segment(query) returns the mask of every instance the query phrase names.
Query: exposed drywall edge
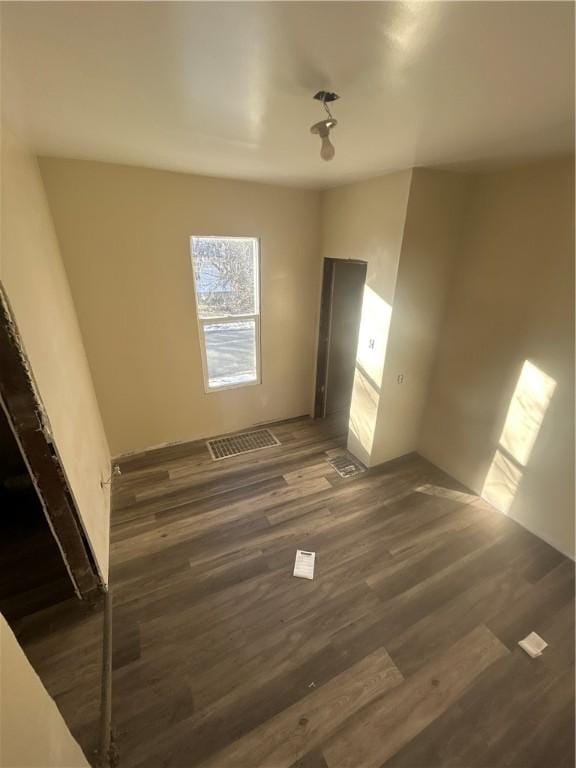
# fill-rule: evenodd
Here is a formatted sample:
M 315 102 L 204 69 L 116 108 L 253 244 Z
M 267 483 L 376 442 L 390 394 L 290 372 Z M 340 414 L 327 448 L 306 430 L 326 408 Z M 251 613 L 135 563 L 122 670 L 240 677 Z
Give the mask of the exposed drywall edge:
M 80 512 L 80 505 L 75 491 L 70 479 L 56 441 L 52 439 L 54 448 L 62 469 L 72 499 L 98 573 L 105 591 L 108 591 L 108 575 L 104 575 L 99 562 L 82 516 Z M 61 248 L 59 234 L 54 222 L 49 199 L 39 164 L 39 157 L 35 156 L 36 166 L 45 197 L 53 227 L 54 234 L 60 254 Z M 94 390 L 95 403 L 97 407 L 102 431 L 110 459 L 108 469 L 108 476 L 111 477 L 112 471 L 112 465 L 107 434 L 103 424 L 98 399 Z M 108 533 L 110 538 L 111 489 L 111 484 L 101 483 L 102 491 L 104 495 L 109 518 Z M 80 334 L 84 351 L 84 356 L 93 387 L 94 380 L 90 364 L 84 348 L 84 341 L 80 328 Z M 73 293 L 71 293 L 75 313 L 77 314 Z M 69 282 L 65 264 L 64 271 Z M 109 555 L 108 557 L 108 568 L 109 566 Z
M 42 425 L 43 432 L 48 440 L 54 445 L 54 440 L 53 433 L 48 415 L 40 394 L 36 379 L 28 358 L 23 340 L 19 332 L 12 308 L 11 308 L 7 292 L 0 276 L 0 303 L 8 323 L 8 332 L 19 351 L 19 356 L 21 361 L 31 388 L 38 406 L 37 412 Z
M 22 378 L 26 380 L 27 397 L 33 400 L 36 420 L 45 441 L 43 445 L 49 446 L 56 460 L 55 465 L 50 461 L 50 472 L 55 471 L 60 481 L 64 481 L 66 488 L 62 488 L 62 498 L 71 518 L 61 530 L 61 534 L 71 530 L 78 533 L 80 540 L 74 534 L 68 539 L 69 553 L 66 552 L 55 529 L 52 517 L 54 511 L 49 510 L 41 486 L 45 473 L 32 467 L 30 463 L 31 458 L 22 443 L 23 433 L 18 433 L 9 412 L 9 403 L 0 402 L 2 409 L 6 411 L 6 416 L 38 496 L 46 521 L 61 554 L 77 595 L 84 597 L 94 589 L 90 585 L 98 573 L 98 583 L 96 588 L 101 588 L 104 584 L 94 552 L 85 529 L 50 428 L 49 420 L 11 307 L 3 286 L 0 280 L 0 309 L 7 336 L 11 341 L 11 349 L 18 362 L 18 368 Z M 55 518 L 59 525 L 65 521 L 60 509 Z M 19 390 L 17 401 L 22 404 L 23 393 Z M 76 564 L 76 574 L 70 562 L 69 555 Z M 86 580 L 82 567 L 86 569 Z M 4 354 L 8 354 L 4 348 Z
M 45 503 L 38 486 L 37 477 L 30 466 L 19 437 L 12 429 L 10 422 L 9 414 L 6 411 L 4 404 L 0 397 L 0 412 L 3 411 L 8 425 L 21 454 L 23 461 L 38 497 L 43 514 L 53 538 L 63 559 L 64 564 L 72 583 L 76 596 L 80 598 L 81 594 L 76 580 L 70 566 L 68 559 L 59 539 L 55 532 L 51 518 L 47 511 Z
M 59 465 L 59 469 L 63 476 L 67 487 L 68 494 L 73 505 L 77 524 L 81 529 L 86 544 L 89 550 L 91 560 L 97 572 L 101 586 L 105 591 L 107 587 L 107 581 L 102 572 L 82 516 L 80 512 L 78 501 L 71 483 L 52 431 L 49 418 L 45 407 L 29 360 L 24 341 L 18 330 L 17 322 L 11 309 L 9 299 L 3 283 L 0 278 L 0 301 L 7 311 L 12 326 L 11 333 L 16 340 L 21 352 L 21 357 L 37 403 L 39 407 L 39 415 L 45 430 L 45 435 L 53 450 Z M 68 563 L 65 555 L 51 525 L 50 526 L 58 545 L 68 570 Z M 108 487 L 108 505 L 111 505 L 110 489 Z M 75 589 L 77 590 L 76 580 L 72 577 Z M 46 518 L 49 518 L 43 506 Z
M 37 390 L 42 392 L 42 400 L 52 438 L 50 451 L 60 461 L 61 473 L 67 483 L 69 503 L 79 513 L 79 528 L 88 540 L 87 550 L 94 555 L 99 581 L 106 581 L 109 540 L 109 530 L 104 521 L 109 519 L 110 501 L 109 491 L 100 489 L 100 480 L 110 474 L 110 454 L 99 411 L 67 276 L 59 251 L 59 246 L 37 160 L 24 137 L 26 132 L 15 130 L 2 114 L 2 182 L 3 188 L 1 281 L 10 299 L 24 348 L 32 366 Z M 79 428 L 82 423 L 79 407 L 91 417 Z M 75 417 L 67 416 L 67 410 L 74 411 Z M 66 349 L 72 350 L 70 359 Z M 66 375 L 67 363 L 71 368 Z
M 46 423 L 52 445 L 68 488 L 68 492 L 72 501 L 78 522 L 81 528 L 104 591 L 107 591 L 108 577 L 104 575 L 80 510 L 80 505 L 73 485 L 71 481 L 56 440 L 55 440 L 48 415 L 42 400 L 26 350 L 24 341 L 18 331 L 16 319 L 12 313 L 14 325 L 22 348 L 37 400 L 41 407 L 42 418 Z M 111 493 L 110 486 L 102 485 L 102 491 L 106 498 L 106 507 L 111 511 Z M 0 290 L 9 305 L 7 293 L 0 277 Z M 104 436 L 107 443 L 107 437 L 102 424 Z M 110 460 L 109 465 L 110 475 L 112 464 Z M 91 373 L 88 360 L 88 369 Z M 55 229 L 56 238 L 57 233 Z

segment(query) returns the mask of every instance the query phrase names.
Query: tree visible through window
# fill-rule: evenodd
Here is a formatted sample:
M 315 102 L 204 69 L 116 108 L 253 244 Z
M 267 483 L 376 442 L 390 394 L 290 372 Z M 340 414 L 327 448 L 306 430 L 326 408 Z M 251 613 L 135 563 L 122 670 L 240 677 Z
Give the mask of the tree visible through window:
M 259 251 L 257 238 L 221 237 L 191 237 L 191 248 L 197 310 L 201 338 L 205 385 L 208 390 L 258 383 L 260 379 L 259 350 L 260 344 L 259 293 Z

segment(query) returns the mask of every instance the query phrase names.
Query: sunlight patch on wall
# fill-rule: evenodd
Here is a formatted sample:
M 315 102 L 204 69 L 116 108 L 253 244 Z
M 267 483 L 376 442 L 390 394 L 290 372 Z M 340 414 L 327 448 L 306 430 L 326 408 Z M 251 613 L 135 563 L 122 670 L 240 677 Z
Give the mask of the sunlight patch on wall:
M 523 365 L 507 414 L 499 442 L 483 486 L 482 497 L 501 512 L 508 513 L 515 497 L 521 480 L 524 468 L 528 462 L 556 386 L 556 381 L 528 360 Z
M 392 309 L 390 304 L 384 300 L 372 289 L 366 284 L 364 288 L 357 352 L 357 362 L 379 390 L 382 380 L 386 348 L 388 339 Z
M 349 421 L 349 428 L 352 441 L 349 446 L 352 450 L 360 448 L 362 460 L 366 461 L 372 452 L 384 365 L 392 310 L 391 306 L 366 284 L 364 290 L 357 353 L 357 357 Z
M 499 449 L 497 449 L 486 477 L 481 496 L 500 511 L 507 514 L 515 497 L 522 475 L 522 470 L 508 457 Z
M 556 386 L 556 382 L 549 376 L 529 361 L 525 361 L 514 394 L 512 398 L 499 442 L 502 447 L 523 467 L 527 464 L 547 409 Z
M 358 366 L 355 372 L 349 420 L 349 427 L 351 442 L 348 447 L 354 452 L 361 451 L 359 456 L 363 461 L 368 462 L 372 449 L 375 431 L 379 400 L 379 390 Z

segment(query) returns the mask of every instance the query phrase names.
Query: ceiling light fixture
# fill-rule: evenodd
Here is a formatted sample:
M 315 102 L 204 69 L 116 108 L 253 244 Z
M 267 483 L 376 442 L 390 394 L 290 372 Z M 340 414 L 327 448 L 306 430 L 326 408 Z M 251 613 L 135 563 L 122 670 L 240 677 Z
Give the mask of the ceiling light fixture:
M 319 135 L 322 141 L 320 153 L 321 158 L 326 161 L 332 160 L 335 154 L 335 149 L 329 138 L 331 129 L 337 125 L 337 121 L 331 114 L 328 104 L 340 98 L 336 93 L 324 91 L 320 91 L 314 95 L 314 99 L 321 101 L 329 117 L 316 123 L 310 129 L 311 133 Z

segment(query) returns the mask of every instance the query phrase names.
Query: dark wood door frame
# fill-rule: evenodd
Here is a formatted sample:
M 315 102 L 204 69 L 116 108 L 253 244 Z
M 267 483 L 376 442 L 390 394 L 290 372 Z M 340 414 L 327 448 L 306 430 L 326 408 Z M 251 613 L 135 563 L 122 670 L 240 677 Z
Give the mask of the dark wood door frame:
M 62 464 L 55 447 L 44 411 L 7 297 L 0 286 L 0 406 L 4 410 L 38 494 L 49 525 L 59 547 L 77 594 L 82 598 L 95 599 L 104 588 L 97 566 L 66 478 Z
M 332 307 L 332 300 L 336 263 L 344 260 L 329 258 L 323 258 L 323 272 L 320 305 L 319 334 L 317 355 L 314 418 L 324 418 L 326 410 L 326 383 L 328 371 L 328 356 L 329 350 Z M 366 265 L 366 261 L 351 259 L 346 259 L 344 263 L 354 263 Z
M 326 383 L 328 360 L 328 354 L 330 335 L 333 283 L 334 277 L 334 259 L 325 258 L 323 264 L 323 271 L 320 305 L 319 333 L 317 355 L 314 418 L 323 418 L 325 414 L 326 398 Z

